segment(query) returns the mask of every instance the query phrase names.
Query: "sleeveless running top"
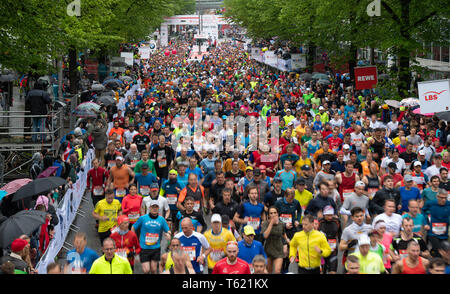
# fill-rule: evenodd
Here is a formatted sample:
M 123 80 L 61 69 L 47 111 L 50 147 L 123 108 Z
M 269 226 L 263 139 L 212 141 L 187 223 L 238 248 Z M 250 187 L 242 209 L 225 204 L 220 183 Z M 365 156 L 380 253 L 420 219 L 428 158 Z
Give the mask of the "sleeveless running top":
M 407 265 L 406 258 L 405 258 L 402 260 L 403 264 L 403 270 L 402 274 L 426 274 L 426 271 L 422 263 L 422 258 L 419 257 L 419 262 L 417 266 L 413 268 L 411 268 Z
M 344 201 L 344 197 L 345 198 L 351 193 L 355 190 L 354 189 L 356 181 L 356 175 L 354 172 L 350 177 L 346 177 L 344 172 L 343 174 L 342 172 L 342 182 L 339 186 L 339 192 L 341 196 L 341 201 Z
M 379 178 L 377 177 L 372 178 L 368 176 L 367 175 L 368 183 L 367 187 L 368 189 L 373 188 L 379 188 L 380 184 Z
M 174 269 L 172 266 L 169 270 L 170 274 L 175 274 Z M 185 274 L 189 274 L 189 271 L 186 265 L 185 267 L 184 265 L 185 271 L 184 275 Z

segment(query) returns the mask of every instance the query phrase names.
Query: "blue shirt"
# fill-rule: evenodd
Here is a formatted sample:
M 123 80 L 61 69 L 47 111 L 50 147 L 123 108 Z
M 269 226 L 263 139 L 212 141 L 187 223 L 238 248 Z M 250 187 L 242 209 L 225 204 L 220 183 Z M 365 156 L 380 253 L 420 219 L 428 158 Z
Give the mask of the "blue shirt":
M 185 188 L 187 186 L 188 182 L 188 173 L 186 172 L 184 176 L 185 177 L 181 177 L 180 175 L 177 176 L 177 180 L 181 188 L 181 190 Z
M 401 203 L 402 207 L 399 213 L 406 212 L 408 212 L 409 211 L 408 206 L 408 204 L 410 200 L 417 200 L 422 198 L 421 194 L 420 196 L 420 191 L 419 189 L 415 187 L 411 187 L 411 189 L 407 191 L 405 187 L 400 187 L 399 190 L 401 198 Z
M 90 273 L 89 272 L 94 261 L 100 257 L 95 251 L 87 247 L 85 247 L 84 252 L 80 254 L 74 249 L 70 250 L 67 254 L 67 255 L 66 259 L 68 263 L 77 268 L 80 267 L 86 270 L 86 273 Z
M 426 219 L 427 223 L 430 227 L 430 229 L 427 235 L 435 237 L 439 239 L 443 239 L 448 240 L 448 229 L 450 213 L 450 201 L 446 201 L 445 205 L 439 205 L 436 199 L 425 203 L 424 208 L 423 206 L 422 213 L 425 215 L 430 215 L 430 223 L 427 217 Z M 443 233 L 439 234 L 439 229 L 440 227 Z M 444 227 L 445 229 L 441 228 Z
M 203 173 L 199 167 L 197 166 L 198 167 L 194 167 L 196 168 L 192 170 L 188 167 L 186 170 L 185 174 L 188 175 L 191 173 L 193 173 L 197 175 L 199 182 L 203 177 Z
M 426 225 L 426 221 L 425 218 L 422 214 L 418 213 L 415 218 L 414 218 L 407 213 L 403 215 L 402 218 L 410 217 L 413 221 L 414 226 L 412 231 L 414 232 L 412 233 L 417 233 L 421 231 L 422 226 Z
M 246 240 L 242 240 L 238 242 L 238 247 L 239 251 L 237 257 L 245 261 L 250 264 L 252 264 L 253 258 L 257 255 L 263 255 L 267 260 L 267 256 L 264 250 L 262 243 L 258 241 L 254 240 L 251 245 L 249 245 L 244 241 Z
M 153 183 L 157 183 L 158 181 L 155 175 L 149 172 L 146 176 L 143 176 L 142 173 L 136 173 L 135 176 L 136 181 L 138 189 L 138 193 L 142 195 L 141 190 L 141 186 L 149 186 Z M 148 196 L 148 195 L 149 194 L 145 195 Z M 148 188 L 149 190 L 149 187 Z
M 156 249 L 160 248 L 160 243 L 162 235 L 162 231 L 167 233 L 170 229 L 166 221 L 163 217 L 158 215 L 157 219 L 153 219 L 147 214 L 140 217 L 133 226 L 135 231 L 140 229 L 140 238 L 139 236 L 140 247 L 143 249 Z
M 256 204 L 258 205 L 253 205 L 248 201 L 243 203 L 238 207 L 237 212 L 239 214 L 240 218 L 244 219 L 246 217 L 252 218 L 248 221 L 247 225 L 251 225 L 254 229 L 256 234 L 260 234 L 262 219 L 261 221 L 261 216 L 264 211 L 264 205 L 261 203 Z
M 292 170 L 288 171 L 284 170 L 281 170 L 276 173 L 276 177 L 280 177 L 282 181 L 282 185 L 281 189 L 285 191 L 286 189 L 291 188 L 292 188 L 297 177 L 296 174 L 296 172 Z
M 183 232 L 177 233 L 174 237 L 180 240 L 181 249 L 187 253 L 190 257 L 191 263 L 196 273 L 199 273 L 203 271 L 203 265 L 199 264 L 197 260 L 200 255 L 201 257 L 201 250 L 203 246 L 206 250 L 210 247 L 208 242 L 204 235 L 194 231 L 189 237 L 186 237 Z
M 182 190 L 181 186 L 177 180 L 175 183 L 171 183 L 168 179 L 162 185 L 160 190 L 165 192 L 164 193 L 160 195 L 163 196 L 167 199 L 169 203 L 169 207 L 171 211 L 177 211 L 178 209 L 176 206 L 176 202 L 173 204 L 170 203 L 170 201 L 175 201 L 170 199 L 178 199 L 179 193 L 177 189 L 176 189 L 177 187 L 180 191 Z M 176 195 L 176 198 L 173 198 L 169 196 L 173 196 Z

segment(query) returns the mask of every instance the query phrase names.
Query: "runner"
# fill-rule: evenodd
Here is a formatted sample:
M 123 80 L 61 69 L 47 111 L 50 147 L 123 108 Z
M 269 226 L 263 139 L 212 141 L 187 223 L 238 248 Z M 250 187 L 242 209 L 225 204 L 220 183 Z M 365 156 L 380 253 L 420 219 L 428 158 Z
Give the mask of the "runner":
M 348 218 L 351 214 L 351 210 L 355 207 L 362 208 L 365 212 L 365 221 L 369 224 L 371 220 L 370 215 L 368 210 L 369 206 L 369 199 L 365 194 L 364 196 L 365 190 L 365 184 L 361 181 L 355 182 L 354 191 L 350 195 L 346 197 L 342 206 L 340 210 L 340 214 L 342 215 L 343 219 L 343 227 L 345 227 L 351 223 L 351 219 L 349 222 Z
M 108 178 L 108 172 L 104 168 L 100 166 L 100 161 L 96 158 L 92 161 L 93 167 L 88 173 L 87 178 L 87 189 L 91 191 L 91 194 L 94 208 L 96 206 L 97 202 L 103 199 L 105 194 L 104 191 L 106 185 L 106 181 Z
M 249 200 L 242 203 L 239 207 L 233 218 L 233 222 L 237 224 L 244 225 L 248 225 L 252 226 L 256 234 L 255 239 L 262 242 L 261 227 L 261 223 L 266 219 L 266 215 L 264 212 L 264 205 L 257 202 L 258 192 L 257 187 L 252 187 L 248 190 Z
M 141 196 L 137 194 L 137 188 L 135 184 L 131 184 L 129 190 L 130 193 L 126 196 L 124 198 L 122 202 L 122 213 L 126 216 L 128 217 L 128 221 L 130 226 L 129 229 L 131 229 L 131 225 L 133 225 L 137 220 L 140 216 L 140 210 L 142 203 L 143 200 Z
M 177 207 L 180 211 L 186 210 L 184 202 L 187 197 L 190 197 L 194 199 L 194 211 L 198 212 L 202 212 L 202 208 L 207 207 L 206 204 L 205 192 L 203 186 L 200 185 L 198 181 L 197 175 L 191 172 L 188 179 L 188 185 L 183 189 L 181 191 L 178 198 Z
M 407 256 L 400 260 L 395 263 L 392 270 L 392 274 L 426 274 L 427 270 L 429 266 L 429 261 L 423 257 L 419 256 L 420 252 L 420 247 L 419 243 L 415 241 L 408 242 L 407 251 Z
M 159 215 L 160 203 L 156 200 L 150 200 L 149 205 L 150 209 L 148 214 L 142 215 L 132 227 L 132 232 L 136 232 L 136 230 L 140 230 L 139 240 L 139 244 L 142 250 L 140 253 L 140 260 L 144 274 L 156 274 L 161 253 L 161 245 L 162 233 L 164 233 L 166 239 L 170 240 L 171 232 L 165 219 Z
M 401 228 L 402 218 L 400 214 L 395 213 L 395 201 L 391 199 L 387 199 L 385 202 L 384 207 L 384 213 L 378 215 L 374 218 L 372 223 L 374 227 L 379 220 L 382 220 L 384 221 L 386 225 L 386 231 L 392 235 L 393 237 L 397 237 L 399 235 L 400 229 Z
M 75 235 L 73 243 L 75 248 L 67 252 L 66 258 L 67 262 L 64 272 L 67 274 L 71 273 L 88 274 L 94 261 L 99 257 L 95 251 L 90 248 L 86 247 L 87 243 L 87 238 L 85 232 L 79 232 Z
M 168 200 L 164 197 L 160 196 L 160 191 L 158 183 L 152 183 L 150 186 L 150 193 L 149 197 L 144 197 L 144 198 L 140 207 L 140 211 L 141 215 L 143 215 L 149 213 L 151 209 L 151 204 L 155 201 L 157 201 L 159 205 L 159 209 L 158 214 L 163 217 L 166 221 L 168 220 L 171 214 L 170 209 L 168 202 Z
M 114 190 L 107 188 L 105 191 L 105 199 L 99 201 L 96 205 L 94 210 L 92 214 L 95 219 L 99 221 L 98 232 L 101 244 L 103 244 L 103 241 L 111 235 L 111 229 L 117 226 L 117 219 L 120 214 L 121 216 L 121 203 L 116 199 L 114 199 Z
M 237 257 L 239 249 L 236 241 L 231 241 L 227 243 L 226 249 L 226 253 L 227 257 L 224 258 L 215 264 L 212 274 L 251 274 L 250 267 L 248 263 L 241 259 Z
M 103 246 L 102 250 L 104 255 L 95 260 L 88 274 L 133 274 L 130 264 L 127 259 L 122 258 L 115 253 L 116 249 L 114 240 L 108 237 L 103 242 Z
M 323 214 L 323 218 L 319 219 L 319 226 L 318 230 L 323 233 L 326 237 L 331 250 L 331 254 L 325 259 L 325 263 L 321 272 L 329 274 L 336 274 L 338 266 L 338 246 L 337 246 L 340 242 L 342 231 L 342 227 L 339 219 L 335 213 L 334 209 L 330 205 L 324 208 Z
M 107 182 L 107 186 L 111 186 L 114 188 L 115 198 L 121 203 L 123 199 L 127 194 L 129 185 L 133 183 L 135 174 L 126 164 L 123 164 L 124 159 L 119 155 L 116 159 L 116 166 L 111 167 L 108 180 Z
M 141 251 L 138 238 L 134 232 L 129 228 L 131 223 L 129 219 L 126 215 L 122 215 L 117 219 L 118 227 L 109 237 L 114 240 L 116 245 L 116 254 L 121 257 L 128 260 L 131 266 L 131 269 L 134 271 L 135 258 Z
M 157 177 L 153 174 L 149 172 L 149 167 L 148 163 L 142 163 L 142 165 L 140 165 L 141 173 L 137 172 L 135 175 L 135 179 L 137 186 L 139 195 L 140 195 L 145 198 L 146 197 L 150 195 L 150 187 L 152 183 L 157 183 L 158 181 Z
M 350 254 L 355 256 L 359 259 L 360 267 L 359 273 L 364 274 L 384 274 L 385 270 L 382 259 L 379 255 L 375 253 L 370 251 L 370 238 L 366 235 L 361 235 L 358 241 L 359 252 L 354 253 Z

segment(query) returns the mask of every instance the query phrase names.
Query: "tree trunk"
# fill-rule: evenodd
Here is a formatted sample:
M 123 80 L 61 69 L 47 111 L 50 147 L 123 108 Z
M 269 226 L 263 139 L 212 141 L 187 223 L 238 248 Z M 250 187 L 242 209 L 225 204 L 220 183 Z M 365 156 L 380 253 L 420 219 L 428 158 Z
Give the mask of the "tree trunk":
M 348 61 L 349 67 L 350 81 L 351 79 L 353 86 L 355 81 L 354 69 L 357 65 L 357 52 L 358 48 L 353 44 L 355 43 L 351 43 L 349 51 L 349 57 Z
M 314 65 L 315 61 L 316 51 L 317 46 L 313 43 L 310 43 L 308 47 L 307 64 L 307 68 L 309 73 L 312 73 L 314 70 Z
M 410 67 L 410 60 L 409 51 L 404 49 L 400 49 L 399 64 L 399 77 L 398 92 L 400 96 L 400 97 L 404 98 L 408 97 L 410 87 L 411 79 L 409 65 Z
M 77 52 L 76 50 L 73 46 L 69 48 L 69 73 L 70 89 L 70 93 L 73 94 L 77 94 L 78 90 L 78 83 L 77 62 Z

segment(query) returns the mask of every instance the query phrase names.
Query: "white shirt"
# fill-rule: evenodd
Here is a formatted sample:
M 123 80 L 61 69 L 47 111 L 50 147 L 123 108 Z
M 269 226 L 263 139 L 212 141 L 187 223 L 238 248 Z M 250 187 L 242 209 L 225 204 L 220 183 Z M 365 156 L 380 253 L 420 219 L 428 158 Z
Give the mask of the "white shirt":
M 133 137 L 137 134 L 139 133 L 135 130 L 132 131 L 134 132 L 130 132 L 130 130 L 126 130 L 124 133 L 125 143 L 131 143 L 133 141 Z
M 387 169 L 390 162 L 394 162 L 396 164 L 397 168 L 395 172 L 397 173 L 401 173 L 402 171 L 402 170 L 406 169 L 406 164 L 404 160 L 405 159 L 399 158 L 397 163 L 391 158 L 386 157 L 382 160 L 381 167 L 382 168 Z
M 432 176 L 437 175 L 439 176 L 440 172 L 439 169 L 441 168 L 437 168 L 436 165 L 433 165 L 429 167 L 424 171 L 424 174 L 428 176 L 428 177 L 430 180 Z
M 376 222 L 380 220 L 384 221 L 386 225 L 386 232 L 389 233 L 393 232 L 397 235 L 399 234 L 402 223 L 402 216 L 398 214 L 394 213 L 390 216 L 389 216 L 385 213 L 379 214 L 381 215 L 376 216 L 374 220 L 373 221 L 372 226 L 375 227 Z
M 159 215 L 163 217 L 165 217 L 164 212 L 166 212 L 170 210 L 167 199 L 164 197 L 158 196 L 158 198 L 157 200 L 159 204 Z M 150 201 L 152 200 L 150 196 L 148 196 L 143 198 L 142 207 L 146 208 L 145 209 L 145 213 L 148 213 L 150 210 Z
M 333 128 L 336 127 L 336 126 L 340 128 L 344 126 L 344 121 L 341 119 L 335 120 L 334 118 L 329 121 L 329 122 Z
M 365 140 L 365 137 L 360 131 L 359 135 L 353 132 L 349 135 L 351 135 L 351 141 L 352 145 L 354 145 L 358 151 L 361 149 L 361 146 Z
M 389 129 L 389 132 L 391 132 L 396 129 L 398 128 L 398 121 L 395 122 L 395 123 L 391 121 L 387 124 L 387 128 Z

